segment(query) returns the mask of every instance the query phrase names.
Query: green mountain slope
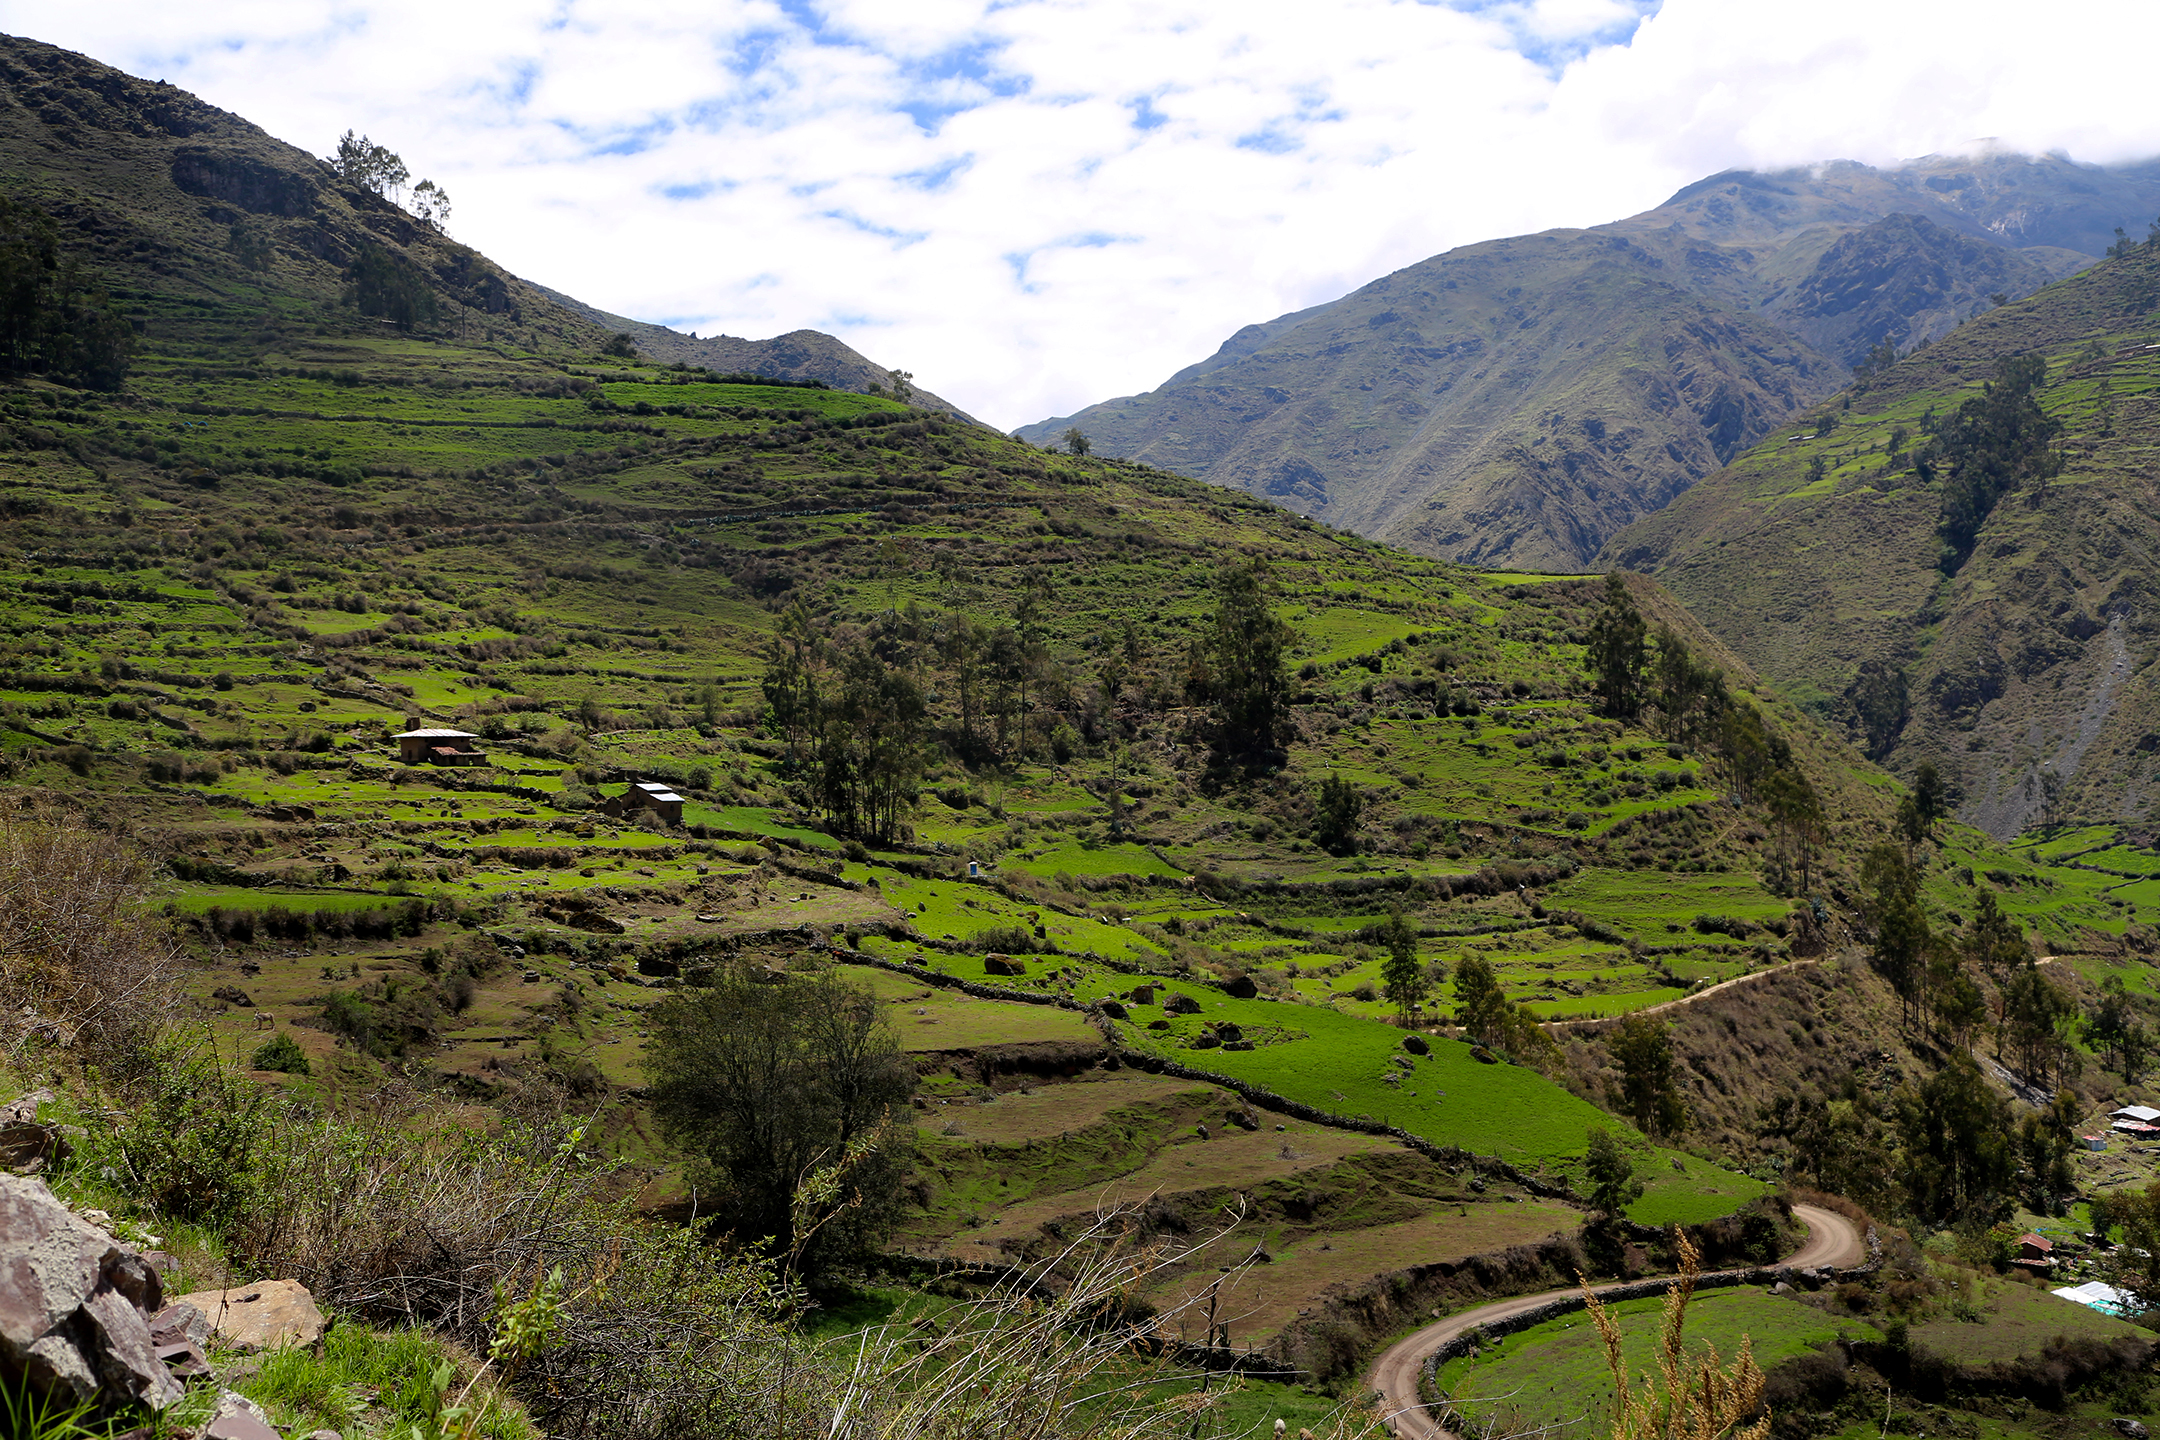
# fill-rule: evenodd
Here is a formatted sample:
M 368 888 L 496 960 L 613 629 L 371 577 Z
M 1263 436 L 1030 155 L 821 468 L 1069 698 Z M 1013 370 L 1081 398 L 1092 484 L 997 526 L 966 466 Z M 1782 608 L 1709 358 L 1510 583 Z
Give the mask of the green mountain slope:
M 1823 435 L 1810 417 L 1708 478 L 1669 508 L 1613 538 L 1602 561 L 1654 572 L 1751 662 L 1835 716 L 1899 771 L 1928 759 L 1962 788 L 1966 816 L 2001 836 L 2053 816 L 2128 821 L 2150 818 L 2156 707 L 2149 668 L 2155 634 L 2149 599 L 2156 542 L 2150 482 L 2160 335 L 2152 310 L 2160 288 L 2160 255 L 2147 245 L 1966 324 L 1823 413 Z M 2047 358 L 2038 404 L 2060 424 L 2065 468 L 2053 480 L 2024 482 L 1993 506 L 1964 564 L 1943 570 L 1943 474 L 1924 479 L 1912 459 L 1928 417 L 1945 418 L 1984 384 L 2004 358 L 2029 354 Z
M 350 285 L 349 266 L 365 246 L 376 245 L 411 267 L 442 307 L 443 320 L 460 338 L 596 349 L 608 335 L 628 329 L 644 352 L 666 363 L 682 362 L 861 390 L 887 373 L 831 336 L 804 330 L 765 341 L 690 336 L 611 315 L 505 272 L 376 193 L 340 179 L 328 164 L 173 86 L 138 79 L 71 52 L 27 38 L 0 35 L 0 189 L 43 206 L 69 227 L 75 253 L 99 266 L 141 319 L 214 297 L 285 314 L 334 299 Z M 940 410 L 953 408 L 924 391 L 917 402 Z
M 2020 296 L 2100 255 L 2118 224 L 2140 230 L 2160 204 L 2160 167 L 2102 169 L 2051 157 L 1933 158 L 1891 171 L 1844 163 L 1778 174 L 1726 173 L 1687 187 L 1658 209 L 1608 225 L 1466 246 L 1402 270 L 1337 301 L 1240 331 L 1214 356 L 1152 391 L 1023 428 L 1022 436 L 1049 443 L 1075 424 L 1104 452 L 1132 456 L 1279 500 L 1308 514 L 1436 556 L 1484 564 L 1580 570 L 1614 531 L 1658 507 L 1844 381 L 1846 369 L 1884 340 L 1904 346 L 1942 334 L 1997 292 Z

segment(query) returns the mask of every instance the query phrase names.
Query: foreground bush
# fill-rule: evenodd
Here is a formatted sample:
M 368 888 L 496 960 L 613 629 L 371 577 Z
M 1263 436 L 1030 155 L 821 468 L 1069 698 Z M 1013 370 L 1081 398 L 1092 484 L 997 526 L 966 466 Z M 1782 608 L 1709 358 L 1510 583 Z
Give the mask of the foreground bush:
M 1149 1309 L 1132 1301 L 1177 1254 L 1123 1243 L 1113 1218 L 989 1298 L 953 1306 L 931 1320 L 884 1326 L 827 1346 L 798 1327 L 807 1301 L 774 1261 L 751 1252 L 716 1249 L 690 1230 L 636 1215 L 615 1168 L 584 1153 L 579 1128 L 512 1127 L 495 1136 L 445 1136 L 420 1146 L 398 1116 L 359 1125 L 283 1117 L 266 1122 L 250 1188 L 257 1199 L 227 1227 L 234 1263 L 251 1271 L 294 1276 L 338 1310 L 381 1324 L 426 1324 L 479 1354 L 500 1345 L 505 1316 L 548 1295 L 547 1340 L 517 1366 L 513 1388 L 546 1434 L 692 1440 L 799 1436 L 806 1440 L 1015 1440 L 1129 1440 L 1184 1433 L 1221 1390 L 1178 1381 Z
M 119 1060 L 152 1037 L 172 1013 L 177 952 L 164 925 L 144 904 L 148 869 L 138 857 L 70 812 L 28 806 L 0 815 L 0 1012 L 16 1019 L 19 1029 L 12 1035 L 0 1031 L 0 1044 L 38 1038 L 84 1049 L 107 1062 Z

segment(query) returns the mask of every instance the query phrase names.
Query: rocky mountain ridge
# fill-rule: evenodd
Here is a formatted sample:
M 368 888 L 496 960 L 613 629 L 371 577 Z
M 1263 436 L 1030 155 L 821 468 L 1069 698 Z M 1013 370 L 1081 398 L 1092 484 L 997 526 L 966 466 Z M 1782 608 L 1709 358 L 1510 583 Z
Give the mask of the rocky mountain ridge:
M 1657 209 L 1607 225 L 1467 245 L 1386 276 L 1340 300 L 1240 330 L 1213 356 L 1176 374 L 1160 388 L 1022 428 L 1021 436 L 1046 443 L 1076 425 L 1100 448 L 1271 497 L 1319 518 L 1440 557 L 1497 567 L 1584 569 L 1610 534 L 1658 508 L 1794 414 L 1835 391 L 1873 347 L 1933 340 L 1999 296 L 2019 297 L 2098 258 L 2119 226 L 2139 228 L 2160 208 L 2160 164 L 2090 167 L 2056 156 L 1931 157 L 1893 170 L 1845 162 L 1779 173 L 1727 172 L 1686 187 Z

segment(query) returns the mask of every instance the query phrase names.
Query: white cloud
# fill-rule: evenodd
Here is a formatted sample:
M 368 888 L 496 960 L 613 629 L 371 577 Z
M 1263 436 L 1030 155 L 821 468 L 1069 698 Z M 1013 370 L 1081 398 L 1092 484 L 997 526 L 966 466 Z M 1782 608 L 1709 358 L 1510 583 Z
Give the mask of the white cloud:
M 1927 0 L 1823 0 L 1803 10 L 1731 0 L 1631 0 L 1340 0 L 1329 6 L 1172 0 L 675 0 L 473 0 L 457 7 L 406 0 L 250 0 L 193 8 L 127 0 L 65 8 L 0 0 L 0 24 L 187 87 L 319 153 L 348 125 L 369 133 L 454 192 L 459 235 L 523 274 L 617 311 L 713 334 L 826 328 L 996 423 L 1009 426 L 1157 383 L 1244 324 L 1310 305 L 1449 246 L 1552 225 L 1593 224 L 1653 205 L 1683 183 L 1728 166 L 1897 157 L 1969 147 L 1979 137 L 2106 160 L 2160 153 L 2160 126 L 2142 115 L 2139 63 L 2160 27 L 2144 0 L 2096 0 L 2071 27 L 2022 7 Z

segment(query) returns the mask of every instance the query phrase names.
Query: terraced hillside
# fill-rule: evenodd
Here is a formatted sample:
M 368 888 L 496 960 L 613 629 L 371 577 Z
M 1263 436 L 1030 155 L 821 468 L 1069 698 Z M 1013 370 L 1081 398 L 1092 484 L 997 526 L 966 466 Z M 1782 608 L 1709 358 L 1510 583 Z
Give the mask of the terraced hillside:
M 690 1215 L 698 1204 L 645 1106 L 651 1007 L 730 973 L 788 986 L 831 970 L 872 995 L 915 1066 L 913 1167 L 890 1263 L 915 1275 L 1036 1260 L 1112 1205 L 1148 1234 L 1199 1235 L 1237 1218 L 1236 1255 L 1206 1254 L 1151 1282 L 1149 1304 L 1213 1295 L 1240 1345 L 1264 1344 L 1308 1374 L 1347 1384 L 1371 1341 L 1444 1303 L 1559 1281 L 1578 1260 L 1592 1130 L 1614 1134 L 1645 1184 L 1628 1218 L 1722 1226 L 1737 1255 L 1778 1249 L 1781 1148 L 1761 1142 L 1759 1101 L 1829 1088 L 1894 1045 L 1917 1068 L 1943 1058 L 1860 970 L 1861 855 L 1887 835 L 1900 787 L 1647 582 L 1472 570 L 1406 553 L 1148 464 L 1057 455 L 899 399 L 626 355 L 601 328 L 489 322 L 447 285 L 416 231 L 403 316 L 366 313 L 367 251 L 318 269 L 175 262 L 201 234 L 163 226 L 186 192 L 155 166 L 102 191 L 46 153 L 31 197 L 74 257 L 97 266 L 136 340 L 125 374 L 85 389 L 30 366 L 0 390 L 0 762 L 13 806 L 76 814 L 157 862 L 156 901 L 187 949 L 191 1013 L 229 1063 L 332 1114 L 381 1104 L 450 1133 L 573 1105 L 639 1185 L 647 1215 Z M 2020 931 L 2115 969 L 2143 938 L 2118 887 L 2160 861 L 2113 836 L 2043 852 L 1955 826 L 1924 850 L 1929 908 L 1956 918 L 1984 877 Z M 1676 1004 L 1691 1126 L 1639 1131 L 1605 1021 Z M 1664 664 L 1688 655 L 1693 699 L 1630 703 L 1599 659 L 1637 623 Z M 170 236 L 170 251 L 90 245 L 91 213 Z
M 1613 1015 L 1782 961 L 1793 924 L 1764 817 L 1716 797 L 1716 754 L 1597 715 L 1581 659 L 1598 587 L 1578 579 L 1474 574 L 1414 558 L 1146 467 L 1062 458 L 883 399 L 425 336 L 378 338 L 332 310 L 303 328 L 202 308 L 152 323 L 126 389 L 105 395 L 28 381 L 8 390 L 5 757 L 16 798 L 86 810 L 164 860 L 160 898 L 197 955 L 200 1012 L 234 1057 L 288 1035 L 314 1074 L 269 1082 L 356 1096 L 400 1075 L 454 1104 L 508 1105 L 553 1086 L 588 1098 L 667 1204 L 677 1194 L 639 1106 L 646 1007 L 723 962 L 790 970 L 841 962 L 876 988 L 922 1069 L 924 1186 L 908 1244 L 963 1258 L 1025 1252 L 1053 1227 L 1146 1186 L 1200 1212 L 1259 1190 L 1281 1266 L 1238 1330 L 1263 1341 L 1322 1290 L 1394 1268 L 1400 1243 L 1462 1257 L 1571 1228 L 1572 1209 L 1509 1181 L 1489 1194 L 1359 1125 L 1486 1156 L 1545 1186 L 1572 1183 L 1592 1125 L 1618 1129 L 1653 1168 L 1639 1219 L 1709 1219 L 1761 1193 L 1763 1182 L 1652 1145 L 1589 1099 L 1438 1032 L 1414 1059 L 1385 994 L 1383 926 L 1400 910 L 1423 965 L 1480 955 L 1538 1015 Z M 930 707 L 929 763 L 899 834 L 867 842 L 836 835 L 763 690 L 777 633 L 804 629 L 916 676 Z M 1187 684 L 1230 555 L 1266 562 L 1269 610 L 1288 628 L 1286 743 L 1251 762 L 1223 757 Z M 1076 1093 L 1166 1060 L 1195 1069 L 1208 1140 L 1174 1116 L 1086 1162 L 1045 1159 L 1042 1143 L 1089 1127 Z M 1767 693 L 1757 701 L 1827 801 L 1829 867 L 1880 829 L 1890 789 Z M 391 736 L 416 727 L 466 731 L 482 765 L 405 765 Z M 673 785 L 680 822 L 602 811 L 636 779 Z M 1316 802 L 1331 779 L 1362 802 L 1349 833 L 1317 844 Z M 1057 1087 L 1041 1116 L 999 1134 L 1019 1084 Z M 1251 1108 L 1241 1084 L 1337 1119 L 1320 1127 Z M 1347 1186 L 1377 1198 L 1298 1217 L 1300 1195 Z M 1007 668 L 958 672 L 973 627 Z M 1639 603 L 1679 625 L 1686 616 L 1648 588 Z M 1421 1015 L 1452 1013 L 1445 983 Z
M 2143 246 L 1967 324 L 1781 432 L 1659 514 L 1614 537 L 1604 559 L 1655 574 L 1732 646 L 1900 772 L 1930 761 L 1958 788 L 1965 817 L 1999 835 L 2070 819 L 2138 825 L 2152 817 L 2156 705 L 2150 674 L 2156 623 L 2148 600 L 2154 549 L 2149 456 L 2160 433 L 2160 330 L 2150 312 L 2160 285 L 2160 252 Z M 2028 463 L 1965 535 L 1947 530 L 1945 503 L 1959 472 L 1932 440 L 2018 356 L 2045 361 L 2031 377 L 2037 425 L 2060 427 L 2043 444 L 2059 461 Z

